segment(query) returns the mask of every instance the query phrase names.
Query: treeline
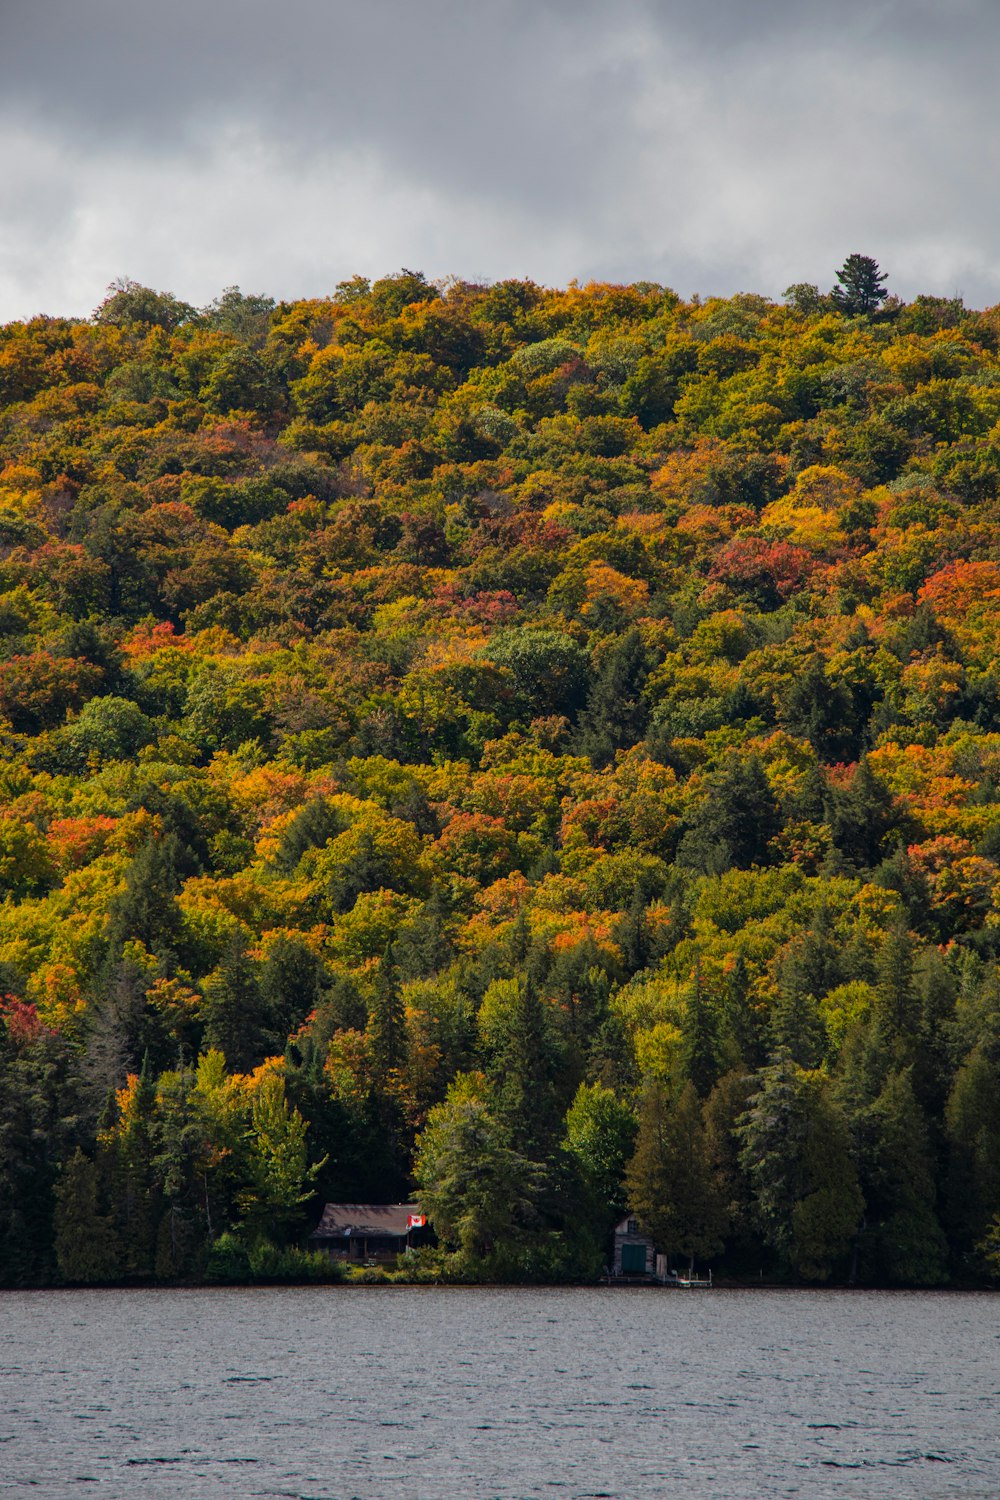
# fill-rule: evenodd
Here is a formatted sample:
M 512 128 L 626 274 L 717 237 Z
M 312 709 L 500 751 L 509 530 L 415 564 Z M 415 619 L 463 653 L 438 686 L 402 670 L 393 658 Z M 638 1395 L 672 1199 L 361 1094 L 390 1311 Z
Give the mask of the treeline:
M 931 297 L 888 299 L 875 262 L 852 256 L 833 295 L 797 285 L 781 305 L 756 296 L 685 302 L 661 286 L 432 285 L 416 272 L 342 284 L 330 298 L 286 304 L 228 289 L 206 310 L 132 283 L 117 284 L 90 320 L 43 318 L 0 328 L 0 1274 L 5 1284 L 321 1274 L 303 1247 L 323 1201 L 423 1200 L 441 1240 L 426 1275 L 591 1278 L 606 1260 L 609 1227 L 629 1206 L 677 1264 L 711 1259 L 717 1273 L 910 1285 L 980 1282 L 1000 1272 L 1000 316 Z

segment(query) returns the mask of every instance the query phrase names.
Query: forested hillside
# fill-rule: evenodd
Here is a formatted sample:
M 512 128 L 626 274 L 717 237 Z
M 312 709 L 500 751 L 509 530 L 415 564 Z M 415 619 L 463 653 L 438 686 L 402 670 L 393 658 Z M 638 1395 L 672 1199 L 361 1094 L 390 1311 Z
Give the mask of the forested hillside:
M 728 1274 L 928 1285 L 1000 1272 L 1000 314 L 936 298 L 859 302 L 799 285 L 781 305 L 755 295 L 687 302 L 659 286 L 436 285 L 407 272 L 342 284 L 331 298 L 282 304 L 229 289 L 208 310 L 123 282 L 87 322 L 45 317 L 0 329 L 0 1274 L 7 1284 L 310 1270 L 297 1252 L 325 1201 L 423 1200 L 445 1247 L 426 1274 L 588 1278 L 606 1261 L 608 1227 L 628 1202 L 680 1265 L 692 1257 Z

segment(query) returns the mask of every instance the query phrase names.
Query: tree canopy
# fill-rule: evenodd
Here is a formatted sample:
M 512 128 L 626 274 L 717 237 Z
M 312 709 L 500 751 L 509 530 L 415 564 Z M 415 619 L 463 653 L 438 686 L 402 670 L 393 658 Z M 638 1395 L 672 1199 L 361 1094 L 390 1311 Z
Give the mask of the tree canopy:
M 890 298 L 875 260 L 849 255 L 830 296 L 797 282 L 780 305 L 758 295 L 684 300 L 664 286 L 433 283 L 417 271 L 343 281 L 329 296 L 289 302 L 228 287 L 205 309 L 128 281 L 115 284 L 91 319 L 38 318 L 0 328 L 0 1274 L 5 1284 L 316 1273 L 302 1245 L 323 1200 L 388 1202 L 419 1192 L 441 1237 L 435 1274 L 560 1278 L 597 1275 L 613 1220 L 631 1206 L 677 1264 L 708 1257 L 728 1274 L 928 1285 L 997 1275 L 1000 1211 L 997 1033 L 1000 1026 L 1000 315 L 936 297 Z

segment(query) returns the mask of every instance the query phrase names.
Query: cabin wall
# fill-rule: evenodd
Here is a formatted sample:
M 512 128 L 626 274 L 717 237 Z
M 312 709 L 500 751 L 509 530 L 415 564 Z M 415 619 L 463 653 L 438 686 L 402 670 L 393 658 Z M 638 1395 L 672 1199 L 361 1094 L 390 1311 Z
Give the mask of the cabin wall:
M 612 1269 L 615 1275 L 652 1274 L 655 1267 L 655 1243 L 650 1237 L 636 1233 L 630 1234 L 616 1231 L 614 1236 L 613 1259 Z M 625 1246 L 642 1248 L 645 1255 L 644 1272 L 627 1268 L 622 1263 L 630 1258 L 624 1254 Z

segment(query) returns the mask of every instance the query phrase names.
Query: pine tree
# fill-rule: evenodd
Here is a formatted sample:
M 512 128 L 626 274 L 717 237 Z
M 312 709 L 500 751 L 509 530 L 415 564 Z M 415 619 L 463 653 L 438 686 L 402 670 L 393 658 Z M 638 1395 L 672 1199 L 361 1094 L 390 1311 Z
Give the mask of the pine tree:
M 117 1239 L 123 1275 L 140 1278 L 151 1276 L 154 1266 L 156 1235 L 162 1206 L 159 1180 L 154 1164 L 153 1118 L 155 1107 L 155 1087 L 146 1057 L 138 1075 L 130 1079 L 114 1138 L 100 1144 L 107 1155 L 107 1167 Z
M 694 816 L 678 850 L 678 862 L 709 873 L 719 873 L 733 866 L 744 868 L 767 863 L 771 857 L 768 846 L 781 827 L 781 818 L 777 803 L 763 767 L 756 755 L 743 759 L 734 754 L 728 757 L 721 772 L 711 781 L 708 797 Z
M 407 1043 L 404 1008 L 400 991 L 398 971 L 395 965 L 391 949 L 387 949 L 380 963 L 373 996 L 367 1031 L 373 1076 L 377 1087 L 383 1092 L 405 1065 Z
M 889 834 L 901 825 L 902 816 L 888 787 L 870 768 L 867 758 L 863 756 L 847 788 L 833 794 L 830 824 L 834 844 L 855 867 L 870 868 L 876 866 L 882 857 Z
M 124 889 L 111 905 L 107 944 L 108 958 L 113 964 L 120 955 L 122 944 L 129 939 L 139 939 L 150 952 L 167 956 L 172 954 L 180 936 L 181 920 L 175 898 L 180 886 L 178 867 L 180 844 L 175 833 L 160 837 L 151 837 L 138 851 L 127 871 Z
M 894 1055 L 903 1062 L 913 1060 L 920 1020 L 920 1005 L 914 981 L 915 943 L 904 922 L 899 920 L 888 932 L 878 956 L 876 1030 L 879 1042 L 889 1055 Z
M 259 969 L 259 988 L 262 1019 L 277 1045 L 298 1028 L 321 1003 L 324 993 L 324 971 L 322 962 L 313 950 L 301 937 L 280 935 L 272 945 Z
M 393 957 L 404 980 L 428 977 L 445 969 L 453 956 L 453 948 L 448 936 L 446 924 L 450 914 L 448 902 L 440 889 L 436 887 L 413 921 L 408 924 L 393 943 Z
M 615 750 L 633 745 L 643 736 L 648 720 L 648 708 L 642 696 L 648 672 L 648 661 L 639 631 L 633 627 L 624 634 L 603 657 L 600 668 L 592 684 L 580 723 L 580 748 L 596 766 L 603 766 L 613 760 Z
M 947 1245 L 935 1208 L 936 1195 L 926 1121 L 914 1095 L 908 1070 L 891 1072 L 867 1119 L 870 1148 L 863 1172 L 868 1232 L 866 1236 L 872 1243 L 874 1275 L 905 1285 L 935 1285 L 946 1279 Z
M 849 255 L 837 274 L 838 285 L 833 288 L 831 297 L 835 305 L 843 312 L 858 315 L 874 313 L 886 298 L 885 283 L 888 277 L 880 271 L 877 261 L 868 256 L 854 253 Z
M 490 1070 L 494 1082 L 497 1116 L 508 1132 L 513 1149 L 536 1160 L 541 1160 L 554 1149 L 562 1120 L 555 1084 L 559 1071 L 558 1051 L 543 1003 L 531 978 L 526 977 L 517 983 L 517 993 L 508 1031 L 502 1047 Z
M 265 1026 L 264 1004 L 260 990 L 259 965 L 249 954 L 247 941 L 242 933 L 236 933 L 230 941 L 223 961 L 204 983 L 204 1000 L 202 1012 L 205 1023 L 205 1045 L 222 1051 L 230 1071 L 250 1071 L 271 1050 L 275 1040 Z
M 699 969 L 697 968 L 687 989 L 686 1004 L 682 1027 L 682 1058 L 685 1075 L 693 1085 L 699 1097 L 706 1098 L 719 1075 L 717 1021 Z
M 761 1018 L 751 996 L 749 971 L 742 951 L 737 951 L 730 966 L 724 971 L 719 1008 L 720 1056 L 725 1058 L 731 1068 L 741 1063 L 748 1068 L 758 1068 L 764 1061 L 766 1049 Z
M 701 1105 L 693 1084 L 689 1082 L 670 1100 L 662 1084 L 654 1080 L 647 1085 L 640 1111 L 636 1148 L 626 1170 L 627 1198 L 641 1225 L 652 1235 L 661 1250 L 684 1257 L 693 1268 L 694 1260 L 716 1254 L 721 1248 L 727 1219 L 722 1184 L 712 1162 Z
M 947 1104 L 946 1127 L 949 1151 L 947 1213 L 950 1240 L 961 1254 L 968 1256 L 988 1230 L 991 1223 L 1000 1212 L 1000 1065 L 995 1059 L 995 1046 L 978 1045 L 968 1055 L 957 1073 Z
M 99 1209 L 100 1174 L 97 1165 L 78 1148 L 65 1166 L 55 1189 L 57 1209 L 55 1223 L 55 1252 L 60 1276 L 69 1283 L 100 1283 L 114 1280 L 121 1270 L 117 1239 L 111 1216 Z
M 826 1081 L 819 1073 L 802 1071 L 786 1054 L 757 1074 L 757 1087 L 738 1131 L 742 1144 L 740 1163 L 752 1183 L 755 1213 L 767 1241 L 798 1274 L 813 1280 L 827 1280 L 838 1261 L 846 1260 L 864 1205 L 853 1161 L 847 1122 Z

